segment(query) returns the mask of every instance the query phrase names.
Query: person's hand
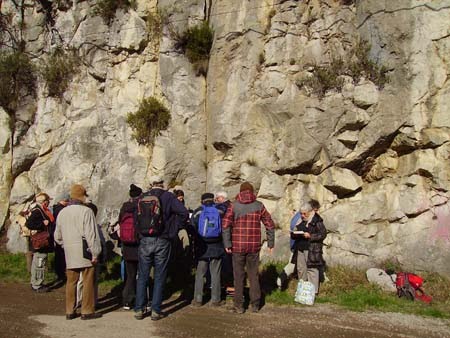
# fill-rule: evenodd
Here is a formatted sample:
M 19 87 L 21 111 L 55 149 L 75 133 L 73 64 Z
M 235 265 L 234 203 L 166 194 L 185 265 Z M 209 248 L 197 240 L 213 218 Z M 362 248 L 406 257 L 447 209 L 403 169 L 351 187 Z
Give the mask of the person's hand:
M 44 220 L 43 222 L 45 226 L 48 226 L 49 225 L 49 221 L 48 220 Z
M 231 254 L 232 253 L 232 249 L 230 248 L 225 248 L 225 250 L 227 254 Z
M 303 234 L 305 238 L 309 239 L 311 237 L 310 233 L 306 232 Z
M 95 265 L 99 262 L 98 261 L 97 257 L 93 257 L 91 261 L 92 264 Z
M 269 255 L 272 255 L 273 254 L 273 250 L 274 248 L 273 247 L 268 249 L 269 253 Z

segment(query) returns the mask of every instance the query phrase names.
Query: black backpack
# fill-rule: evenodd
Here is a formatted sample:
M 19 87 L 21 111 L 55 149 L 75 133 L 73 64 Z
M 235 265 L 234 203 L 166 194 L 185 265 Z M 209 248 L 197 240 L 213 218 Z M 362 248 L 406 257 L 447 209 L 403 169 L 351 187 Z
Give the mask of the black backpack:
M 153 193 L 148 192 L 144 194 L 138 199 L 137 204 L 136 227 L 137 231 L 140 235 L 144 237 L 154 236 L 158 236 L 163 232 L 162 211 L 159 196 L 157 196 Z

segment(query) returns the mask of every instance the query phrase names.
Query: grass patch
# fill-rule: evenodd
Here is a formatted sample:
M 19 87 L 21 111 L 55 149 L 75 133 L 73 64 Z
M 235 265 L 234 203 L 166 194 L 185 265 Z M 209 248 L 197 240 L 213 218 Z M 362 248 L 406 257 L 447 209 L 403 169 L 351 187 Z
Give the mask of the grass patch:
M 0 254 L 0 282 L 17 283 L 26 283 L 30 282 L 30 275 L 27 270 L 27 267 L 25 254 L 21 253 L 17 254 L 13 254 L 2 252 Z M 53 281 L 56 279 L 56 275 L 54 272 L 54 253 L 49 253 L 47 261 L 47 270 L 45 276 L 45 282 L 48 283 Z
M 394 294 L 388 293 L 383 291 L 376 286 L 369 283 L 365 276 L 365 272 L 356 270 L 346 267 L 340 266 L 329 268 L 326 273 L 329 281 L 321 285 L 320 294 L 316 299 L 316 303 L 329 303 L 341 306 L 352 311 L 373 311 L 405 313 L 440 318 L 450 318 L 450 280 L 442 276 L 432 273 L 421 273 L 425 280 L 424 288 L 427 293 L 433 296 L 433 302 L 430 304 L 426 304 L 419 301 L 412 302 L 405 299 L 400 299 Z M 266 297 L 266 302 L 281 305 L 288 305 L 297 304 L 293 301 L 297 284 L 297 278 L 291 279 L 286 290 L 281 291 L 274 287 L 276 278 L 273 273 L 277 275 L 282 271 L 283 265 L 278 263 L 274 264 L 272 263 L 263 267 L 261 273 L 261 279 Z

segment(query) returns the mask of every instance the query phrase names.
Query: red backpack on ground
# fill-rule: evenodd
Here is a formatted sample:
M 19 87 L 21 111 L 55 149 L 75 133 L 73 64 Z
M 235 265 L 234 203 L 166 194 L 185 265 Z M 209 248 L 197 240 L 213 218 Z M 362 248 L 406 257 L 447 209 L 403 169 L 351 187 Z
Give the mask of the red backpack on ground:
M 397 290 L 397 294 L 400 298 L 404 297 L 412 301 L 416 299 L 420 300 L 426 303 L 430 303 L 432 301 L 432 297 L 425 294 L 422 288 L 423 283 L 424 279 L 416 274 L 403 272 L 398 272 L 395 283 Z
M 120 228 L 119 235 L 121 241 L 125 244 L 137 244 L 137 241 L 135 229 L 135 219 L 134 214 L 130 212 L 127 212 L 123 214 L 122 219 L 121 219 L 119 224 Z

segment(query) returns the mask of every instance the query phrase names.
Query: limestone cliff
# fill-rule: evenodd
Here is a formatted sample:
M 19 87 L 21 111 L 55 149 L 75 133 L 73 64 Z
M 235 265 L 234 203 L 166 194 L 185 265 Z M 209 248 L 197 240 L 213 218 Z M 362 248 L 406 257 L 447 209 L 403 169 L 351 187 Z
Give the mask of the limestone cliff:
M 61 99 L 50 98 L 43 81 L 39 81 L 36 98 L 28 97 L 20 102 L 13 119 L 0 108 L 0 144 L 2 155 L 0 163 L 0 222 L 8 227 L 8 246 L 11 251 L 23 250 L 14 216 L 36 192 L 43 190 L 54 196 L 66 190 L 75 182 L 84 183 L 99 208 L 98 222 L 115 221 L 120 204 L 126 199 L 130 182 L 145 187 L 150 174 L 160 174 L 169 182 L 183 186 L 189 206 L 195 207 L 202 192 L 224 189 L 233 197 L 242 181 L 249 180 L 258 187 L 258 195 L 272 213 L 279 228 L 287 230 L 292 210 L 312 197 L 322 204 L 321 213 L 330 232 L 326 240 L 325 256 L 328 264 L 346 264 L 364 267 L 397 257 L 406 267 L 436 271 L 450 276 L 450 206 L 449 201 L 450 103 L 450 0 L 365 0 L 349 1 L 327 0 L 284 1 L 186 0 L 136 1 L 135 8 L 118 9 L 109 24 L 94 12 L 96 1 L 24 1 L 24 24 L 20 26 L 26 50 L 37 64 L 57 46 L 74 48 L 82 63 Z M 368 77 L 353 78 L 344 74 L 339 77 L 340 86 L 317 93 L 310 84 L 318 68 L 331 66 L 337 60 L 349 61 L 356 56 L 352 52 L 362 41 L 370 48 L 368 57 L 375 64 L 385 66 L 389 82 L 383 85 Z M 138 146 L 126 121 L 126 113 L 136 110 L 141 99 L 150 96 L 159 96 L 171 111 L 170 127 L 157 138 L 153 147 Z M 180 31 L 208 19 L 215 33 L 206 76 L 197 75 L 192 65 L 177 47 L 173 32 Z M 161 34 L 149 34 L 147 18 L 158 10 L 166 15 Z M 0 3 L 2 13 L 12 12 L 13 22 L 19 24 L 20 16 L 13 4 L 6 0 Z M 280 230 L 279 252 L 288 252 L 285 237 Z

